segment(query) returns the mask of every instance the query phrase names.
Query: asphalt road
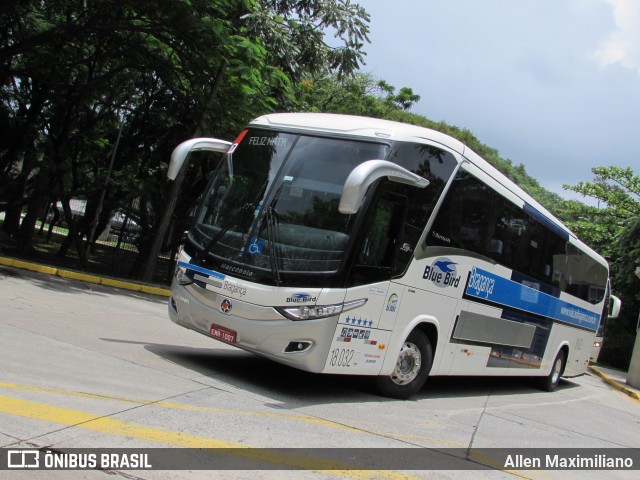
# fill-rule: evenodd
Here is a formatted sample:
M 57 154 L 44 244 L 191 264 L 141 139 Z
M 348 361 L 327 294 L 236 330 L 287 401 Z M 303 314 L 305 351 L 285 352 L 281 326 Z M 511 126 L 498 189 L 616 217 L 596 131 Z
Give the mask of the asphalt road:
M 556 393 L 538 391 L 525 380 L 463 377 L 429 379 L 423 391 L 407 402 L 376 397 L 367 379 L 309 374 L 285 367 L 214 341 L 174 325 L 168 320 L 165 298 L 0 266 L 0 447 L 108 448 L 175 447 L 202 448 L 233 448 L 237 447 L 362 449 L 422 447 L 428 449 L 456 449 L 470 453 L 483 448 L 583 448 L 640 447 L 640 402 L 615 390 L 589 374 L 562 382 Z M 288 469 L 296 458 L 266 453 L 262 461 L 282 470 L 223 471 L 143 470 L 27 472 L 23 471 L 0 472 L 4 478 L 106 478 L 107 474 L 140 479 L 209 478 L 350 478 L 367 479 L 432 478 L 534 478 L 539 479 L 636 478 L 632 471 L 591 472 L 512 469 L 508 470 L 438 471 L 365 470 L 299 471 Z M 471 455 L 470 466 L 493 465 L 490 456 Z

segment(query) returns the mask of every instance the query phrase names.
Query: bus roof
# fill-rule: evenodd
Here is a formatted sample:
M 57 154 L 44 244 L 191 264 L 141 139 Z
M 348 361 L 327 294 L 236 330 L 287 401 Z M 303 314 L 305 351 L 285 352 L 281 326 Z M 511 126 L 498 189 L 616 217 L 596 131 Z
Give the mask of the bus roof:
M 466 160 L 475 165 L 531 207 L 537 211 L 556 227 L 567 232 L 571 242 L 582 250 L 605 265 L 607 261 L 581 241 L 559 220 L 538 202 L 492 165 L 459 140 L 436 130 L 405 123 L 367 117 L 325 113 L 276 113 L 262 116 L 253 120 L 249 125 L 256 126 L 263 126 L 320 132 L 349 136 L 369 137 L 382 140 L 406 141 L 420 143 L 427 141 L 438 143 L 462 155 Z
M 458 140 L 443 133 L 430 129 L 409 124 L 374 118 L 337 114 L 317 113 L 281 113 L 261 116 L 252 121 L 250 125 L 260 125 L 289 128 L 338 134 L 350 136 L 359 136 L 402 141 L 413 141 L 417 142 L 428 140 L 442 144 L 450 149 L 462 154 L 465 147 L 463 143 Z

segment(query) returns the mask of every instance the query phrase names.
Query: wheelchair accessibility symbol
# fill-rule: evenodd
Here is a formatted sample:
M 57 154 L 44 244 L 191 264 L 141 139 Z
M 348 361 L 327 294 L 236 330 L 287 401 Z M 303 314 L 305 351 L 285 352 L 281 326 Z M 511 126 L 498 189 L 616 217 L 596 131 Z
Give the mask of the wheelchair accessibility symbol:
M 264 247 L 265 240 L 260 239 L 256 237 L 251 237 L 249 244 L 246 249 L 247 253 L 251 255 L 255 255 L 256 256 L 261 255 Z

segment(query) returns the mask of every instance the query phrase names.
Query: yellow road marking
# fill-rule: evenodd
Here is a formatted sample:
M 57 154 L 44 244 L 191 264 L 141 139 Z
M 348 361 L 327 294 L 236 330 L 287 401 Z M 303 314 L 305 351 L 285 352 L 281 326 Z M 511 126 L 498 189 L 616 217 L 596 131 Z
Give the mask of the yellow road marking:
M 422 423 L 418 425 L 419 427 L 434 428 L 445 428 L 446 426 L 445 424 L 439 423 Z
M 426 441 L 437 444 L 441 447 L 452 448 L 466 448 L 467 444 L 462 442 L 450 441 L 429 437 L 422 436 L 418 435 L 397 433 L 398 432 L 380 431 L 375 431 L 376 434 L 400 440 Z
M 207 413 L 228 414 L 253 416 L 292 420 L 332 428 L 362 433 L 363 430 L 328 420 L 310 416 L 271 412 L 260 412 L 212 407 L 195 406 L 164 401 L 155 401 L 130 398 L 81 392 L 50 388 L 24 385 L 19 385 L 11 383 L 0 382 L 0 388 L 7 388 L 17 390 L 41 392 L 95 399 L 103 399 L 135 404 L 142 405 L 153 405 L 165 408 Z
M 238 449 L 232 454 L 249 460 L 314 471 L 344 477 L 366 480 L 374 478 L 403 479 L 416 478 L 395 472 L 354 470 L 358 466 L 319 458 L 311 459 L 305 457 L 259 449 L 244 444 L 180 432 L 138 425 L 108 417 L 101 417 L 91 413 L 24 400 L 17 399 L 0 395 L 0 413 L 7 414 L 80 428 L 96 432 L 185 448 L 217 448 Z M 334 470 L 321 470 L 322 467 Z

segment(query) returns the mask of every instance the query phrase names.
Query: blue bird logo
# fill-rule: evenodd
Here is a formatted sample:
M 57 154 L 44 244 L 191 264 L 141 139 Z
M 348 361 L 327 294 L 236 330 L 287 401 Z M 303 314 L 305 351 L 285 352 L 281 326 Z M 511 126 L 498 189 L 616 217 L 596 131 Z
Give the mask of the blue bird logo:
M 447 273 L 451 273 L 455 271 L 451 266 L 452 265 L 457 265 L 457 263 L 456 262 L 440 260 L 436 262 L 435 261 L 433 265 L 438 268 L 443 272 Z

